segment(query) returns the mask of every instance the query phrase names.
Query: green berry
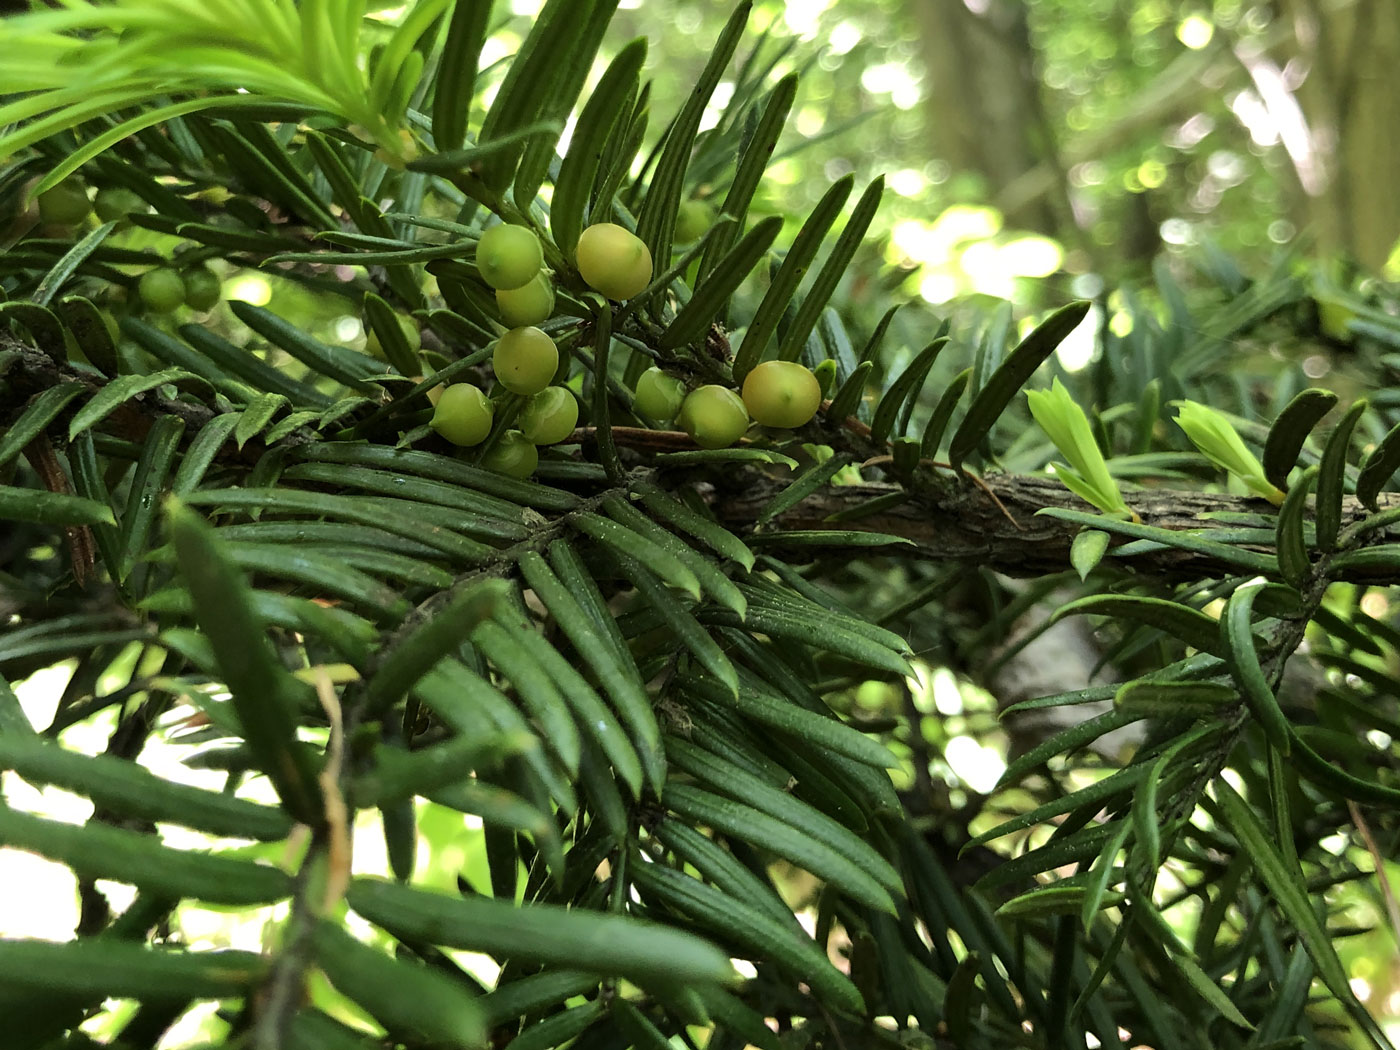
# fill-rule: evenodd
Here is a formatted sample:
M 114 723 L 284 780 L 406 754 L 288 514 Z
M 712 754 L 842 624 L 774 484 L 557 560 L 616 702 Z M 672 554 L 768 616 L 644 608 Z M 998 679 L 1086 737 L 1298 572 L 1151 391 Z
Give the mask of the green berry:
M 430 426 L 449 442 L 459 446 L 473 446 L 482 442 L 489 434 L 494 416 L 494 406 L 481 389 L 471 384 L 461 383 L 446 387 L 438 397 Z
M 550 386 L 533 396 L 519 418 L 520 430 L 526 440 L 535 445 L 548 445 L 563 441 L 571 435 L 577 424 L 579 413 L 578 403 L 571 391 L 561 386 Z
M 142 303 L 153 313 L 168 313 L 173 311 L 184 303 L 186 291 L 183 279 L 176 270 L 166 267 L 160 267 L 148 271 L 139 279 L 138 292 Z
M 558 368 L 558 352 L 553 340 L 539 328 L 526 326 L 513 329 L 500 337 L 493 355 L 493 366 L 497 380 L 509 391 L 527 396 L 538 393 L 548 386 Z
M 796 362 L 774 360 L 761 363 L 749 372 L 743 384 L 743 401 L 749 413 L 755 421 L 765 426 L 791 428 L 802 426 L 813 418 L 821 402 L 820 384 L 811 370 Z
M 1354 310 L 1345 302 L 1339 299 L 1327 298 L 1316 299 L 1320 331 L 1326 336 L 1337 341 L 1349 341 L 1354 337 L 1349 328 L 1349 323 L 1356 315 Z
M 68 226 L 76 225 L 86 219 L 92 209 L 92 204 L 87 195 L 86 188 L 80 179 L 70 176 L 38 196 L 37 201 L 41 220 L 46 223 Z
M 703 201 L 692 199 L 682 203 L 679 209 L 675 229 L 675 242 L 679 245 L 689 244 L 704 235 L 714 223 L 714 213 L 711 207 Z
M 662 422 L 672 420 L 680 409 L 685 397 L 685 388 L 681 380 L 664 372 L 661 368 L 653 366 L 641 374 L 636 383 L 634 404 L 638 411 L 655 420 Z
M 555 296 L 553 283 L 545 273 L 538 273 L 531 281 L 518 289 L 496 290 L 495 296 L 502 318 L 508 326 L 515 327 L 536 325 L 548 319 L 554 312 Z
M 536 235 L 524 226 L 501 224 L 485 230 L 479 238 L 476 254 L 476 264 L 483 280 L 496 290 L 514 290 L 527 284 L 538 274 L 543 262 L 542 248 Z
M 748 425 L 748 416 L 743 400 L 733 391 L 720 385 L 705 385 L 691 392 L 686 398 L 679 412 L 678 423 L 703 449 L 715 449 L 727 447 L 735 443 L 744 433 Z
M 629 299 L 645 289 L 652 279 L 653 263 L 650 252 L 645 243 L 625 228 L 611 223 L 594 224 L 582 231 L 577 244 L 576 259 L 579 273 L 588 285 L 610 299 L 619 300 Z
M 479 464 L 486 469 L 512 477 L 523 479 L 533 473 L 538 465 L 538 453 L 534 444 L 530 443 L 518 430 L 509 430 L 502 434 L 497 444 L 482 456 Z
M 222 299 L 222 280 L 208 266 L 198 266 L 187 271 L 183 275 L 185 294 L 185 303 L 194 309 L 202 312 L 213 309 Z
M 144 214 L 147 210 L 147 204 L 140 196 L 128 189 L 117 187 L 108 187 L 98 190 L 94 200 L 94 209 L 99 219 L 104 222 L 123 220 L 131 214 Z

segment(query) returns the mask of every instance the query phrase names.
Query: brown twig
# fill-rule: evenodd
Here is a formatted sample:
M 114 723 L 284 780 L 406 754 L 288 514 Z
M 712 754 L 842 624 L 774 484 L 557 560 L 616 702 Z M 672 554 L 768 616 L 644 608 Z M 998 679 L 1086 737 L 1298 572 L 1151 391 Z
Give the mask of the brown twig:
M 1392 935 L 1400 944 L 1400 905 L 1397 900 L 1386 870 L 1385 860 L 1357 804 L 1349 799 L 1346 804 L 1353 823 L 1361 835 L 1372 860 L 1376 879 L 1385 903 L 1387 915 L 1391 928 Z
M 69 494 L 71 490 L 68 478 L 47 435 L 41 434 L 28 444 L 24 450 L 24 455 L 50 493 Z M 86 590 L 95 564 L 96 556 L 95 541 L 89 528 L 84 525 L 68 525 L 63 527 L 70 563 L 75 580 L 80 589 Z

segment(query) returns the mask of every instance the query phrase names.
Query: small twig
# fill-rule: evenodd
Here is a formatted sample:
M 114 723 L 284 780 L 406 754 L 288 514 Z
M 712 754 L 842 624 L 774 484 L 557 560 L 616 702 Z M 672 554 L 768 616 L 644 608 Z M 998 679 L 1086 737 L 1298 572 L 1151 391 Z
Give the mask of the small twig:
M 960 471 L 960 476 L 973 482 L 992 500 L 1011 525 L 1019 531 L 1026 531 L 1014 517 L 984 480 L 978 476 L 966 471 Z M 861 469 L 893 462 L 893 456 L 885 454 L 870 457 L 859 464 Z M 939 468 L 950 470 L 954 469 L 950 463 L 933 459 L 921 459 L 917 466 Z
M 328 718 L 330 730 L 325 767 L 319 777 L 325 802 L 328 837 L 327 858 L 329 867 L 321 910 L 323 914 L 330 911 L 344 895 L 350 880 L 353 841 L 349 827 L 349 811 L 340 786 L 344 763 L 345 728 L 342 709 L 329 675 L 324 667 L 313 668 L 316 694 Z
M 835 1019 L 821 1002 L 813 996 L 811 1000 L 817 1007 L 824 1019 L 828 1031 L 837 1045 L 838 1050 L 849 1050 L 840 1032 Z
M 689 435 L 679 431 L 660 431 L 637 427 L 613 426 L 611 431 L 615 444 L 641 450 L 663 452 L 695 449 L 699 447 Z M 576 429 L 569 439 L 570 444 L 596 441 L 597 428 L 593 426 L 584 426 Z
M 324 839 L 313 840 L 297 874 L 291 914 L 283 927 L 283 940 L 272 962 L 268 976 L 262 987 L 251 1034 L 253 1050 L 279 1050 L 287 1045 L 290 1026 L 305 998 L 305 976 L 314 954 L 313 934 L 319 918 L 319 902 L 313 899 L 321 882 L 317 875 L 323 861 Z
M 25 447 L 24 455 L 48 491 L 59 494 L 69 494 L 71 489 L 68 478 L 47 435 L 42 433 Z M 81 589 L 86 590 L 96 561 L 95 542 L 88 525 L 65 525 L 63 529 L 70 557 L 70 563 L 75 581 Z
M 1386 906 L 1387 915 L 1394 939 L 1400 944 L 1400 905 L 1397 901 L 1393 888 L 1386 873 L 1385 860 L 1357 804 L 1352 800 L 1348 800 L 1347 805 L 1352 821 L 1361 835 L 1373 862 L 1375 876 Z
M 975 475 L 964 472 L 963 476 L 973 481 L 996 505 L 1008 522 L 1020 532 L 1026 531 L 1024 526 L 1015 519 L 1005 505 L 983 479 Z
M 314 958 L 314 932 L 317 924 L 342 898 L 350 880 L 352 839 L 349 828 L 349 813 L 340 786 L 344 753 L 344 728 L 342 709 L 325 668 L 313 668 L 316 691 L 331 724 L 326 763 L 320 777 L 326 809 L 325 831 L 313 838 L 297 874 L 291 913 L 283 929 L 284 939 L 274 959 L 262 992 L 252 1036 L 254 1050 L 278 1050 L 287 1045 L 289 1028 L 305 997 L 306 972 Z

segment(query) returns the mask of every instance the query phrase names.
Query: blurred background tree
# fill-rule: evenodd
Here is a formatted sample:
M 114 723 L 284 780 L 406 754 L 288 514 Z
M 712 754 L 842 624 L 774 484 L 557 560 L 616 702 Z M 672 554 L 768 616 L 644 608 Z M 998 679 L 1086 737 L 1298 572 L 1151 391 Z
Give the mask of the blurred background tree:
M 1178 257 L 1210 239 L 1252 268 L 1288 244 L 1322 257 L 1349 259 L 1370 272 L 1399 276 L 1400 200 L 1391 188 L 1400 164 L 1400 77 L 1400 8 L 1386 0 L 1287 0 L 1282 3 L 1086 0 L 802 0 L 758 4 L 754 23 L 772 26 L 771 53 L 804 75 L 786 147 L 819 138 L 821 163 L 776 165 L 770 190 L 813 202 L 829 180 L 851 170 L 863 176 L 888 171 L 892 196 L 881 216 L 892 236 L 889 260 L 917 270 L 909 285 L 935 304 L 971 290 L 1000 295 L 1047 289 L 1040 281 L 1017 287 L 1015 278 L 1094 276 L 1109 284 L 1144 275 L 1161 250 Z M 635 6 L 618 17 L 657 40 L 671 69 L 698 70 L 689 40 L 715 31 L 729 4 L 694 2 Z M 679 98 L 690 80 L 682 73 L 655 88 L 662 106 Z
M 1219 474 L 1165 414 L 1173 398 L 1194 397 L 1223 409 L 1256 447 L 1294 395 L 1323 376 L 1346 398 L 1372 395 L 1355 435 L 1369 452 L 1400 419 L 1397 296 L 1380 279 L 1399 279 L 1395 127 L 1400 98 L 1396 5 L 1378 0 L 1265 4 L 1042 0 L 758 0 L 737 54 L 709 103 L 684 193 L 717 206 L 732 179 L 733 140 L 757 115 L 735 91 L 736 70 L 749 69 L 755 99 L 786 73 L 802 74 L 796 100 L 748 218 L 784 217 L 781 251 L 836 180 L 885 178 L 885 199 L 803 354 L 844 361 L 899 303 L 855 416 L 868 425 L 876 398 L 945 329 L 950 347 L 913 385 L 894 433 L 921 434 L 959 375 L 970 397 L 946 401 L 948 426 L 1040 316 L 1076 297 L 1097 307 L 1031 383 L 1062 379 L 1089 413 L 1095 439 L 1124 483 L 1222 494 Z M 964 851 L 972 837 L 1093 788 L 1131 758 L 1142 737 L 1124 729 L 997 784 L 1009 764 L 1094 707 L 1046 705 L 1002 719 L 1011 704 L 1092 685 L 1106 707 L 1119 681 L 1153 672 L 1185 648 L 1180 640 L 1121 621 L 1051 620 L 1056 608 L 1097 588 L 1136 588 L 1216 616 L 1238 577 L 1185 582 L 1099 566 L 1084 582 L 1058 547 L 1010 575 L 970 552 L 946 562 L 885 456 L 828 445 L 820 431 L 785 446 L 861 528 L 920 536 L 922 558 L 801 552 L 793 560 L 822 596 L 901 632 L 915 654 L 910 678 L 827 664 L 815 684 L 835 709 L 896 752 L 895 786 L 917 843 L 964 888 L 1061 834 L 1071 839 L 1100 808 L 1057 826 L 1069 806 Z M 169 172 L 180 193 L 119 230 L 79 275 L 116 314 L 131 308 L 137 273 L 174 253 L 179 265 L 213 265 L 227 300 L 191 324 L 304 379 L 315 376 L 244 322 L 261 307 L 373 373 L 358 295 L 380 274 L 351 262 L 268 263 L 305 205 L 247 168 L 250 147 L 228 143 L 225 113 L 147 132 L 113 151 L 127 166 Z M 125 618 L 92 654 L 55 664 L 79 642 L 55 628 L 48 594 L 63 575 L 62 552 L 25 532 L 8 544 L 18 620 L 38 619 L 39 641 L 25 634 L 5 656 L 29 718 L 83 753 L 143 743 L 144 707 L 119 722 L 105 698 L 139 694 L 155 673 Z M 1283 966 L 1307 988 L 1307 960 L 1233 860 L 1227 868 L 1213 813 L 1164 850 L 1159 880 L 1142 894 L 1252 1013 L 1266 1013 Z M 1296 838 L 1357 993 L 1382 1020 L 1400 1014 L 1385 869 L 1400 833 L 1384 808 L 1369 821 L 1295 789 Z M 1281 701 L 1310 730 L 1319 682 L 1341 697 L 1327 729 L 1354 744 L 1353 767 L 1389 775 L 1393 752 L 1394 591 L 1340 582 L 1329 594 Z M 990 993 L 995 1038 L 1020 1031 L 1021 1009 L 1043 990 L 1064 997 L 1054 966 L 1074 918 L 1028 910 L 1008 942 L 966 955 L 991 913 L 953 925 L 930 968 L 970 1019 Z M 601 53 L 609 59 L 629 37 L 647 36 L 652 122 L 623 198 L 631 206 L 647 195 L 661 131 L 686 100 L 734 3 L 632 1 L 620 5 Z M 493 884 L 485 831 L 444 806 L 422 802 L 397 813 L 418 827 L 390 842 L 367 809 L 357 827 L 357 871 L 407 867 L 439 889 Z M 456 221 L 480 221 L 450 179 L 389 168 L 333 120 L 316 127 L 352 152 L 360 189 L 391 215 L 394 251 L 441 253 Z M 808 873 L 743 853 L 836 946 L 832 951 L 878 998 L 890 936 L 833 907 Z M 991 477 L 1040 475 L 1055 454 L 1017 394 L 977 456 Z M 48 936 L 77 906 L 71 883 L 7 850 L 4 862 L 30 864 L 0 929 Z M 469 125 L 477 129 L 541 4 L 496 3 Z M 1171 1027 L 1197 1035 L 1204 1007 L 1164 963 L 1146 986 L 1103 985 L 1111 1021 L 1172 999 Z M 706 476 L 716 513 L 742 530 L 788 477 L 782 468 L 731 471 L 721 463 Z M 259 947 L 265 915 L 222 915 L 187 901 L 173 913 L 173 929 L 190 942 Z M 324 152 L 310 157 L 304 128 L 279 111 L 259 148 L 308 176 L 330 209 Z M 138 319 L 116 348 L 126 376 L 191 360 Z M 71 246 L 72 229 L 11 253 L 8 289 L 28 295 Z M 766 255 L 736 295 L 725 326 L 736 347 L 778 265 Z M 540 477 L 550 484 L 592 486 L 590 454 L 545 453 Z M 472 282 L 439 255 L 399 307 Z M 27 793 L 6 773 L 10 795 L 23 807 L 82 821 L 71 795 Z M 0 194 L 9 202 L 63 152 L 54 146 L 12 168 Z M 1256 732 L 1231 765 L 1260 799 L 1264 748 Z M 1034 994 L 1013 1001 L 997 974 L 1030 953 Z M 435 368 L 456 353 L 459 329 L 420 324 Z M 785 511 L 781 527 L 828 530 L 831 501 Z M 1230 542 L 1269 546 L 1274 518 L 1252 510 Z M 1080 967 L 1118 951 L 1122 925 L 1095 927 Z M 151 734 L 145 756 L 185 775 L 163 728 Z M 646 604 L 610 582 L 608 596 L 636 604 L 627 629 L 648 637 Z M 166 1044 L 216 1036 L 223 1021 L 205 1014 Z M 287 408 L 270 389 L 249 418 L 265 427 Z M 388 4 L 371 16 L 385 32 L 413 8 Z M 119 1006 L 90 1028 L 104 1037 L 130 1020 Z M 1031 487 L 1047 504 L 1069 497 L 1042 476 Z M 1160 963 L 1159 928 L 1135 945 Z M 306 227 L 339 236 L 332 213 Z M 97 187 L 121 166 L 97 162 Z M 620 349 L 616 379 L 636 379 Z M 103 445 L 120 462 L 139 448 Z M 906 927 L 912 959 L 927 949 Z M 391 578 L 402 565 L 366 561 Z M 598 866 L 583 855 L 581 885 Z M 1319 460 L 1320 437 L 1301 462 Z

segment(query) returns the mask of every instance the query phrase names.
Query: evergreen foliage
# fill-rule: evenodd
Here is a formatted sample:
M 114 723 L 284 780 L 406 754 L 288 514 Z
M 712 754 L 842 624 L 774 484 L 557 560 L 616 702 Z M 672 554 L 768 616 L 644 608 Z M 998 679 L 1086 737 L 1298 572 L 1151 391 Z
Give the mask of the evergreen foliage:
M 1334 291 L 1329 337 L 1357 352 L 1343 412 L 1315 431 L 1339 400 L 1278 363 L 1265 399 L 1223 360 L 1234 348 L 1294 337 L 1317 308 L 1292 262 L 1253 283 L 1212 257 L 1217 290 L 1192 298 L 1160 270 L 1160 313 L 1128 293 L 1089 370 L 1071 376 L 1053 358 L 1092 306 L 1074 301 L 1015 334 L 1009 309 L 975 311 L 901 346 L 893 309 L 867 331 L 839 309 L 884 185 L 840 179 L 792 226 L 749 209 L 796 88 L 738 4 L 678 113 L 651 113 L 643 42 L 608 37 L 615 0 L 548 0 L 509 60 L 477 69 L 504 16 L 486 0 L 418 0 L 390 25 L 353 0 L 73 0 L 0 22 L 0 203 L 12 216 L 0 265 L 1 516 L 0 769 L 92 800 L 92 819 L 73 825 L 0 804 L 0 843 L 57 861 L 77 875 L 82 911 L 73 941 L 0 940 L 0 1047 L 82 1047 L 96 1017 L 113 1047 L 151 1047 L 196 1002 L 219 1001 L 220 1045 L 247 1047 L 1042 1047 L 1390 1045 L 1351 988 L 1342 955 L 1359 929 L 1340 892 L 1369 882 L 1397 839 L 1400 635 L 1386 597 L 1400 577 L 1397 402 L 1383 386 L 1400 340 L 1395 301 L 1379 286 Z M 477 242 L 500 222 L 533 231 L 556 288 L 547 333 L 580 425 L 560 444 L 535 450 L 518 432 L 527 397 L 495 388 L 489 437 L 458 448 L 430 425 L 442 383 L 491 384 L 501 307 L 475 265 Z M 631 390 L 647 368 L 730 390 L 771 357 L 813 367 L 827 399 L 813 421 L 711 450 L 636 409 Z M 982 686 L 1022 675 L 1023 699 L 1000 712 L 1014 754 L 994 792 L 937 783 L 948 734 L 907 683 L 932 664 Z M 653 274 L 625 303 L 603 298 L 577 272 L 580 231 L 606 221 L 637 233 Z M 260 951 L 189 947 L 173 931 L 185 902 L 271 910 Z M 445 812 L 477 818 L 453 888 L 424 875 L 418 819 Z M 75 173 L 107 210 L 63 229 L 24 208 Z M 33 726 L 9 684 L 65 660 L 72 672 L 50 725 Z M 225 776 L 221 792 L 179 783 L 137 762 L 154 740 Z M 276 306 L 209 302 L 209 270 L 273 275 Z M 368 812 L 381 824 L 392 879 L 367 875 L 352 855 L 356 814 Z M 59 737 L 79 724 L 111 726 L 105 754 L 82 754 Z M 681 244 L 676 217 L 697 196 L 716 208 L 699 238 Z M 378 353 L 341 346 L 328 317 L 359 315 Z M 148 273 L 183 275 L 187 306 L 148 301 Z M 501 969 L 488 985 L 455 951 L 488 955 Z M 724 78 L 735 88 L 705 132 L 705 111 Z M 899 698 L 890 710 L 864 707 L 865 690 Z M 117 908 L 103 879 L 136 888 Z

